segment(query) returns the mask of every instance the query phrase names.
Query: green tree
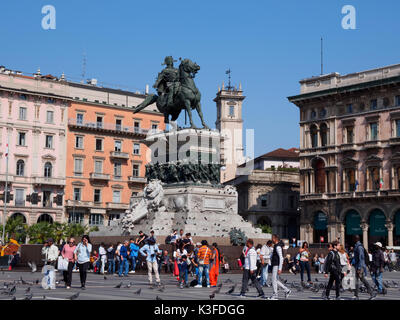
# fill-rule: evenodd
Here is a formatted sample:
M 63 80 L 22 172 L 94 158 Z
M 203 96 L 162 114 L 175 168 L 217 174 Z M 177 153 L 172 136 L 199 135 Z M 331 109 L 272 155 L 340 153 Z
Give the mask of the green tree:
M 34 244 L 38 243 L 42 244 L 43 243 L 49 238 L 53 238 L 55 237 L 54 230 L 51 223 L 47 222 L 39 222 L 29 227 L 28 232 L 29 239 L 29 243 Z
M 272 231 L 272 227 L 268 225 L 265 225 L 259 224 L 255 226 L 261 229 L 263 233 L 270 233 L 271 235 Z
M 24 243 L 26 239 L 28 228 L 27 224 L 24 222 L 24 218 L 21 216 L 17 216 L 15 217 L 11 217 L 7 220 L 5 228 L 5 240 L 6 244 L 8 242 L 10 238 L 12 238 L 20 243 Z M 0 227 L 0 233 L 2 236 L 2 224 Z

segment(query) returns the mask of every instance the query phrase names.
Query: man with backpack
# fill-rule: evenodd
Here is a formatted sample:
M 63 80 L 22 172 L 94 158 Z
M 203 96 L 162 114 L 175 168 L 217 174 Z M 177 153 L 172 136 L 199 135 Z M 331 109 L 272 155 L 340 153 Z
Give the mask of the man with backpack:
M 340 257 L 338 252 L 338 248 L 339 242 L 335 241 L 330 244 L 332 249 L 329 252 L 325 261 L 325 277 L 329 277 L 328 285 L 327 285 L 324 300 L 330 300 L 329 295 L 333 285 L 333 282 L 335 282 L 336 300 L 341 300 L 340 293 L 340 284 L 341 282 L 340 277 L 342 269 L 340 261 Z
M 380 242 L 376 242 L 374 246 L 375 246 L 372 256 L 372 263 L 370 268 L 371 272 L 372 279 L 376 285 L 379 293 L 384 294 L 386 293 L 386 289 L 383 287 L 382 282 L 382 274 L 384 269 L 385 261 L 384 255 L 382 251 L 382 243 Z
M 278 235 L 274 234 L 272 236 L 272 241 L 274 245 L 271 258 L 272 274 L 272 279 L 273 295 L 267 299 L 270 300 L 278 300 L 278 286 L 282 288 L 285 292 L 285 298 L 286 300 L 291 293 L 291 290 L 286 287 L 279 279 L 279 275 L 281 274 L 283 265 L 283 249 L 284 243 L 280 239 Z
M 369 257 L 367 252 L 360 241 L 360 236 L 356 234 L 355 239 L 356 243 L 354 247 L 354 253 L 353 264 L 355 268 L 356 272 L 355 277 L 356 278 L 355 291 L 353 299 L 358 301 L 359 297 L 359 285 L 360 279 L 364 286 L 366 287 L 367 291 L 370 296 L 370 300 L 375 299 L 376 295 L 372 290 L 370 285 L 365 278 L 366 271 L 369 264 Z

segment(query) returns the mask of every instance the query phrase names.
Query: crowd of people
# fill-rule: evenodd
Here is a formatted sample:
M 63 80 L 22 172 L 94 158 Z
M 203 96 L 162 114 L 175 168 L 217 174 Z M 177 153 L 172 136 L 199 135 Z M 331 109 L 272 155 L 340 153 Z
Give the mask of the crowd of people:
M 135 273 L 138 265 L 143 269 L 147 269 L 149 285 L 161 285 L 160 275 L 161 271 L 168 273 L 175 277 L 181 289 L 190 285 L 197 287 L 213 287 L 217 285 L 220 268 L 224 273 L 230 269 L 216 242 L 209 246 L 206 240 L 194 244 L 190 233 L 183 234 L 183 230 L 174 230 L 171 235 L 166 238 L 165 244 L 172 245 L 173 251 L 161 250 L 158 245 L 153 230 L 149 236 L 140 231 L 138 237 L 106 246 L 103 242 L 95 251 L 88 236 L 84 235 L 78 244 L 73 237 L 59 247 L 55 245 L 53 239 L 48 239 L 41 250 L 46 265 L 52 267 L 49 272 L 50 279 L 55 279 L 54 271 L 58 270 L 63 271 L 63 280 L 67 289 L 71 288 L 73 272 L 79 272 L 80 276 L 81 288 L 85 290 L 87 271 L 102 274 L 116 275 L 120 277 L 126 277 L 130 274 Z M 193 279 L 189 284 L 189 274 Z M 50 285 L 49 289 L 54 289 L 55 285 Z M 154 273 L 155 283 L 152 281 Z
M 217 243 L 208 244 L 206 240 L 194 243 L 190 233 L 184 234 L 183 230 L 175 230 L 165 239 L 165 244 L 169 244 L 172 251 L 160 249 L 153 231 L 148 236 L 142 232 L 135 238 L 114 245 L 101 243 L 98 250 L 94 250 L 87 235 L 83 236 L 78 244 L 73 237 L 59 249 L 49 238 L 42 250 L 47 265 L 54 266 L 63 271 L 63 280 L 67 289 L 71 288 L 72 273 L 77 270 L 80 274 L 81 288 L 85 289 L 87 271 L 103 274 L 107 273 L 125 277 L 130 273 L 134 273 L 138 265 L 147 271 L 150 285 L 161 285 L 160 275 L 162 271 L 175 277 L 179 287 L 217 287 L 220 270 L 225 273 L 229 270 L 229 266 Z M 311 270 L 328 278 L 324 299 L 330 299 L 330 292 L 335 283 L 336 299 L 340 299 L 344 281 L 352 277 L 355 283 L 353 299 L 359 299 L 360 283 L 362 283 L 372 300 L 377 295 L 373 289 L 374 285 L 378 293 L 385 294 L 386 290 L 383 284 L 383 271 L 395 271 L 398 266 L 396 252 L 385 250 L 381 242 L 376 242 L 368 253 L 360 241 L 360 236 L 355 236 L 355 244 L 347 249 L 338 241 L 334 241 L 329 244 L 328 254 L 321 253 L 312 255 L 307 242 L 303 243 L 294 257 L 288 254 L 284 257 L 284 244 L 278 235 L 273 234 L 271 239 L 264 244 L 255 246 L 252 239 L 248 239 L 237 264 L 243 269 L 242 284 L 240 296 L 246 296 L 249 280 L 256 289 L 259 297 L 266 298 L 262 287 L 272 287 L 273 294 L 267 299 L 278 300 L 278 288 L 282 289 L 286 299 L 292 292 L 279 277 L 284 269 L 294 274 L 300 273 L 301 285 L 312 285 Z M 373 281 L 373 286 L 366 279 L 366 274 L 370 274 Z M 65 265 L 60 269 L 60 259 L 64 260 Z

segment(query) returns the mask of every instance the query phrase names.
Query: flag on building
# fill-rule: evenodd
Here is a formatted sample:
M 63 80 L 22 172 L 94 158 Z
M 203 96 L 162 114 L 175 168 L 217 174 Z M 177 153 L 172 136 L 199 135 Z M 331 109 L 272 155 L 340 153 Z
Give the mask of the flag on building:
M 356 180 L 355 183 L 355 191 L 357 191 L 359 184 L 358 180 Z
M 380 189 L 382 189 L 384 184 L 382 177 L 380 180 L 380 186 L 379 184 Z
M 7 143 L 6 145 L 6 148 L 5 157 L 8 157 L 9 148 Z

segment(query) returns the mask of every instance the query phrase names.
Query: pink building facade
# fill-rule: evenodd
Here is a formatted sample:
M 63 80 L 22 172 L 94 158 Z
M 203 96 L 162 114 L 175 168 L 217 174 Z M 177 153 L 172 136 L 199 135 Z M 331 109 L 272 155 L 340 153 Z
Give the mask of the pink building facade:
M 65 84 L 52 81 L 3 72 L 0 76 L 0 197 L 0 210 L 3 211 L 6 174 L 6 147 L 8 143 L 8 182 L 9 194 L 7 208 L 7 218 L 21 216 L 28 225 L 42 221 L 63 222 L 63 196 L 65 184 L 66 134 L 68 99 L 65 95 Z

